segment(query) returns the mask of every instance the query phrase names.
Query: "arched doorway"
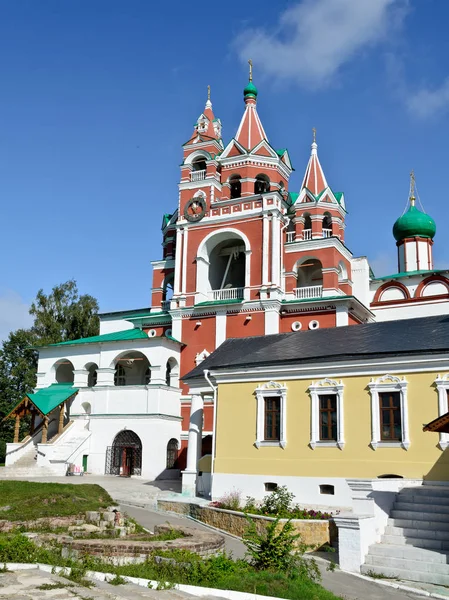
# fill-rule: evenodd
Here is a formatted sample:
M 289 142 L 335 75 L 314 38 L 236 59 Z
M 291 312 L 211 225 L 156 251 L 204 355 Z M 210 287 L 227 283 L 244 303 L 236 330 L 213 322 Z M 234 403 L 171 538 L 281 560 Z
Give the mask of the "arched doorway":
M 142 444 L 138 435 L 134 432 L 130 430 L 123 430 L 118 433 L 114 439 L 112 446 L 107 449 L 106 464 L 106 474 L 118 475 L 128 477 L 135 475 L 141 475 L 142 463 Z

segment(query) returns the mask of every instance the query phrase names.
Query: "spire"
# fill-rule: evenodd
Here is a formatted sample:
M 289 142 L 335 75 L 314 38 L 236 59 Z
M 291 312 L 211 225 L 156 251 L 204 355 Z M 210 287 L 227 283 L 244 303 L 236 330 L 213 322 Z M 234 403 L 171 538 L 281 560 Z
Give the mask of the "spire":
M 207 99 L 204 111 L 196 121 L 194 135 L 199 134 L 212 138 L 221 139 L 221 123 L 220 119 L 216 119 L 213 112 L 211 98 L 211 89 L 209 84 L 207 87 Z
M 300 189 L 306 188 L 316 196 L 318 196 L 322 191 L 328 187 L 326 179 L 317 154 L 316 129 L 312 128 L 313 136 L 313 140 L 311 146 L 311 153 L 302 184 Z
M 246 150 L 251 150 L 263 140 L 269 141 L 258 115 L 256 106 L 258 91 L 252 81 L 253 77 L 253 64 L 251 59 L 248 60 L 249 68 L 249 82 L 244 89 L 244 100 L 246 107 L 235 138 Z
M 415 177 L 413 169 L 410 174 L 410 185 L 409 198 L 410 204 L 411 206 L 415 206 L 416 197 L 415 196 Z

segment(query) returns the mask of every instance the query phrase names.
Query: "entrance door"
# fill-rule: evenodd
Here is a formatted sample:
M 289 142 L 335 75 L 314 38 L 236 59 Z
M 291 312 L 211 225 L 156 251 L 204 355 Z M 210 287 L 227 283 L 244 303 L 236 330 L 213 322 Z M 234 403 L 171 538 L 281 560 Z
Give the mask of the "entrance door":
M 133 447 L 124 447 L 122 450 L 121 476 L 130 477 L 132 473 L 133 461 Z

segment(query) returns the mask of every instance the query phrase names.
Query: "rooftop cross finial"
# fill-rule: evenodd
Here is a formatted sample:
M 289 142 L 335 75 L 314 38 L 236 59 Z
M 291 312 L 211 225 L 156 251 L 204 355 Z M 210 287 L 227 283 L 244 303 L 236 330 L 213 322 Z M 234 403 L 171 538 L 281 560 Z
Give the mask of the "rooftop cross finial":
M 415 206 L 415 176 L 414 171 L 413 169 L 410 173 L 410 191 L 409 198 L 411 206 Z
M 210 103 L 211 89 L 210 85 L 209 84 L 207 87 L 207 99 Z
M 313 136 L 313 143 L 316 143 L 316 128 L 314 127 L 312 128 Z
M 250 59 L 248 60 L 249 68 L 249 80 L 251 83 L 253 78 L 252 75 L 252 70 L 253 66 L 252 59 Z

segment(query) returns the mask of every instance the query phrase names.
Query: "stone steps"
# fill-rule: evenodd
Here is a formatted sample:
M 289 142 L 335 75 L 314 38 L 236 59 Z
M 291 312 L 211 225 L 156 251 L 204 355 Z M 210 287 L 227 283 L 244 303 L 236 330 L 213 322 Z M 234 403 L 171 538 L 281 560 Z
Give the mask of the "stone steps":
M 370 547 L 361 571 L 366 574 L 374 573 L 380 575 L 440 585 L 449 586 L 449 486 L 438 486 L 424 485 L 419 487 L 405 488 L 398 494 L 380 542 Z

